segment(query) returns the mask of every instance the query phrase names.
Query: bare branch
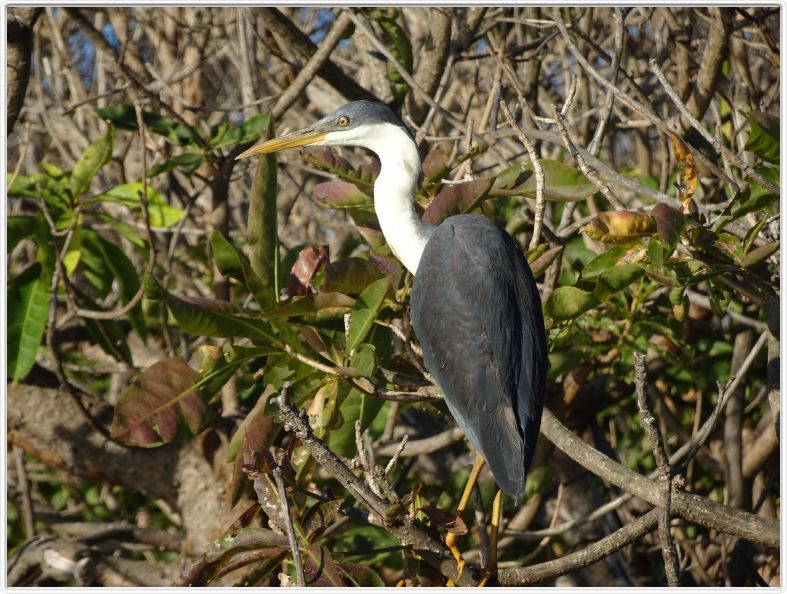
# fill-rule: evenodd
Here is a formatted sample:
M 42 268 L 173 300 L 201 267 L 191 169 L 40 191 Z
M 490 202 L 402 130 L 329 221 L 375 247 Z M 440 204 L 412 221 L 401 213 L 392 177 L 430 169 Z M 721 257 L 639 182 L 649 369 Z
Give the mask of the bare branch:
M 285 527 L 296 570 L 297 581 L 297 585 L 302 588 L 306 586 L 306 580 L 299 547 L 295 534 L 293 524 L 280 467 L 276 466 L 272 471 L 277 486 L 281 508 L 282 517 Z
M 661 500 L 658 523 L 667 580 L 670 587 L 677 587 L 679 579 L 679 568 L 676 549 L 670 531 L 672 488 L 672 470 L 664 446 L 664 442 L 655 420 L 647 405 L 647 377 L 645 356 L 636 352 L 634 356 L 635 364 L 636 400 L 642 422 L 651 445 L 660 475 L 661 487 Z

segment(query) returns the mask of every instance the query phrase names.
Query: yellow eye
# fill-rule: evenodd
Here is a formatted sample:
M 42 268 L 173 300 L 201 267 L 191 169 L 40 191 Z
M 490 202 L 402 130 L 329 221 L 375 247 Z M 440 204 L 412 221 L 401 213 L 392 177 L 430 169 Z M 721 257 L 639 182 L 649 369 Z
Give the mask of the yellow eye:
M 341 127 L 346 127 L 349 123 L 349 118 L 345 116 L 340 116 L 337 121 L 337 124 Z

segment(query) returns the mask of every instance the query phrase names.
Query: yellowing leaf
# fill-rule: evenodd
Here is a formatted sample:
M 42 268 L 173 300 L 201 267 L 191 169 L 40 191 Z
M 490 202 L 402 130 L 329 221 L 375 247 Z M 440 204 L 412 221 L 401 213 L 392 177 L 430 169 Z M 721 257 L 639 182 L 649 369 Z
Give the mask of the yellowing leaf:
M 679 199 L 683 207 L 684 214 L 689 214 L 689 202 L 696 189 L 698 173 L 694 158 L 687 145 L 677 135 L 670 133 L 671 136 L 676 163 L 678 169 L 675 183 Z
M 585 226 L 581 230 L 590 237 L 602 242 L 619 244 L 626 243 L 641 237 L 652 235 L 654 230 L 654 222 L 649 214 L 632 211 L 606 211 L 600 213 Z

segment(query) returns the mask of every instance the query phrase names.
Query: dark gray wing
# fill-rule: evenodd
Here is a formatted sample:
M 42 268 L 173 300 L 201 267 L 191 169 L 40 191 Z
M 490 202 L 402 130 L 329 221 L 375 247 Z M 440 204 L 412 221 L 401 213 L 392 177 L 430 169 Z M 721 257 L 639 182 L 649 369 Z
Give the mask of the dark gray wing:
M 546 343 L 539 295 L 530 270 L 520 250 L 508 234 L 483 216 L 459 215 L 447 219 L 436 228 L 422 255 L 414 282 L 410 303 L 412 324 L 423 350 L 426 367 L 435 378 L 457 423 L 487 462 L 499 486 L 508 494 L 521 497 L 538 434 L 542 410 L 547 362 Z

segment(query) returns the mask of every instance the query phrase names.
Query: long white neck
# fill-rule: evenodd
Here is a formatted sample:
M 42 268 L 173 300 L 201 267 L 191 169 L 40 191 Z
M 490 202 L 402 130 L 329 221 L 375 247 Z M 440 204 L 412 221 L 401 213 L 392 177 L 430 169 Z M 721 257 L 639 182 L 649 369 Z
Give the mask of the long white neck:
M 415 211 L 413 205 L 413 194 L 417 183 L 420 170 L 420 159 L 415 143 L 404 130 L 389 124 L 372 124 L 358 128 L 359 140 L 357 144 L 375 152 L 380 159 L 381 171 L 374 184 L 374 200 L 375 210 L 383 233 L 394 254 L 411 273 L 416 274 L 421 256 L 434 228 L 422 220 Z M 345 135 L 342 144 L 350 144 Z

